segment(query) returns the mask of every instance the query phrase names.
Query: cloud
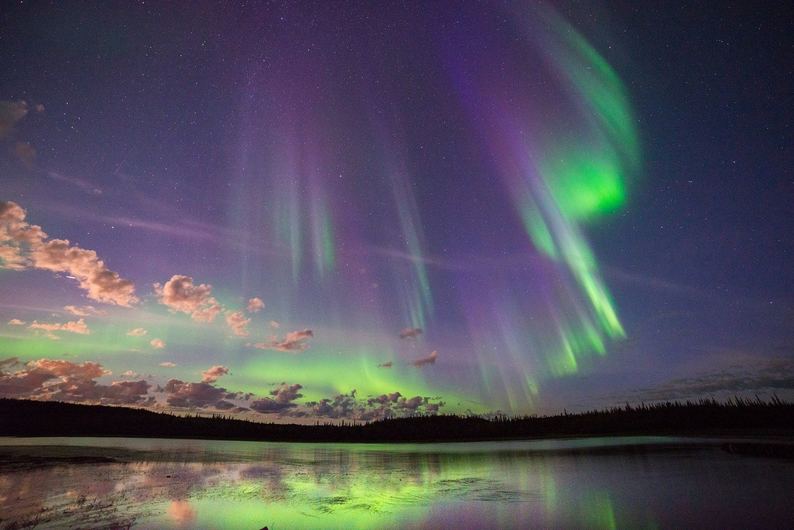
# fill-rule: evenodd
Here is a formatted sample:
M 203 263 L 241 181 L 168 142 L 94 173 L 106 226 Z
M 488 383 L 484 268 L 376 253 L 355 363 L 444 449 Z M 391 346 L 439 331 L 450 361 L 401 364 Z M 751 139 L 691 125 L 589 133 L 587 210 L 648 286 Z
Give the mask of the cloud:
M 10 201 L 0 202 L 0 256 L 3 268 L 14 270 L 22 270 L 32 265 L 26 254 L 32 247 L 41 245 L 47 235 L 38 225 L 30 225 L 25 221 L 26 213 L 18 204 Z
M 299 392 L 303 387 L 299 384 L 288 385 L 283 383 L 269 393 L 273 398 L 266 397 L 251 402 L 250 407 L 253 410 L 262 413 L 281 413 L 298 405 L 292 402 L 304 396 Z
M 167 361 L 159 363 L 159 366 L 167 368 L 172 368 L 177 366 L 176 363 L 168 361 Z
M 79 307 L 72 305 L 66 305 L 63 309 L 69 313 L 81 317 L 103 315 L 107 313 L 94 307 L 89 305 Z
M 398 391 L 390 394 L 384 394 L 370 399 L 366 402 L 372 407 L 366 414 L 370 419 L 376 419 L 390 417 L 398 417 L 409 416 L 419 414 L 436 414 L 446 404 L 442 401 L 431 402 L 432 398 L 420 396 L 415 396 L 411 398 L 405 398 Z
M 104 404 L 140 404 L 152 401 L 146 398 L 151 384 L 142 379 L 136 381 L 114 381 L 109 385 L 100 385 L 93 382 L 86 384 L 79 396 L 76 392 L 76 388 L 70 388 L 66 393 L 71 394 L 72 399 L 79 401 L 98 401 Z M 60 395 L 55 395 L 53 399 L 59 399 Z
M 750 364 L 735 364 L 721 370 L 702 373 L 693 377 L 674 379 L 657 386 L 638 390 L 633 393 L 631 397 L 650 401 L 687 399 L 727 395 L 731 396 L 743 393 L 751 394 L 781 390 L 794 390 L 794 358 L 774 358 L 763 360 L 752 359 Z
M 13 270 L 23 270 L 26 268 L 24 260 L 15 247 L 11 246 L 2 246 L 2 242 L 0 242 L 0 268 L 3 268 Z
M 24 165 L 29 168 L 33 168 L 35 163 L 36 155 L 36 150 L 34 146 L 28 142 L 14 139 L 17 124 L 25 118 L 30 113 L 30 108 L 27 102 L 23 100 L 17 101 L 0 101 L 0 140 L 7 139 L 12 141 L 9 147 L 10 153 Z M 36 112 L 43 112 L 44 108 L 41 104 L 33 106 Z
M 86 291 L 89 298 L 101 302 L 123 306 L 129 306 L 137 302 L 134 292 L 134 285 L 132 281 L 121 278 L 116 272 L 110 271 L 98 257 L 95 251 L 83 249 L 78 246 L 72 246 L 68 240 L 53 239 L 32 248 L 32 254 L 35 267 L 56 272 L 64 272 L 73 277 L 79 282 L 80 287 Z
M 392 368 L 393 366 L 393 362 L 391 361 L 389 361 L 378 365 L 379 368 Z
M 0 375 L 4 375 L 4 370 L 11 367 L 18 366 L 22 364 L 17 357 L 11 357 L 4 359 L 0 359 Z
M 158 338 L 155 338 L 150 341 L 150 345 L 155 349 L 161 349 L 165 348 L 166 344 L 163 340 Z
M 36 160 L 37 152 L 33 145 L 28 142 L 18 141 L 13 144 L 11 151 L 12 155 L 19 160 L 26 168 L 31 169 L 33 168 Z
M 102 384 L 96 380 L 113 374 L 96 362 L 75 363 L 63 360 L 42 359 L 23 363 L 16 358 L 0 360 L 0 397 L 8 397 L 126 405 L 156 406 L 156 394 L 164 394 L 165 402 L 169 407 L 192 409 L 214 409 L 224 411 L 255 411 L 260 413 L 291 417 L 311 417 L 368 421 L 391 417 L 401 417 L 437 413 L 445 404 L 437 398 L 419 396 L 405 397 L 399 391 L 363 398 L 358 397 L 356 391 L 302 404 L 297 401 L 303 397 L 301 384 L 282 383 L 276 386 L 264 397 L 229 390 L 215 385 L 218 378 L 229 373 L 228 367 L 216 365 L 202 372 L 202 382 L 187 382 L 177 379 L 169 379 L 166 384 L 150 394 L 151 385 L 132 370 L 124 371 L 120 380 Z M 160 366 L 175 367 L 173 362 L 163 362 Z
M 251 402 L 249 406 L 250 409 L 263 414 L 280 413 L 291 407 L 295 407 L 294 403 L 285 405 L 279 404 L 270 398 L 263 398 Z
M 280 323 L 276 321 L 272 320 L 270 320 L 269 323 L 270 328 L 272 329 L 276 329 L 280 328 Z
M 247 305 L 247 311 L 250 313 L 255 313 L 260 311 L 265 308 L 265 304 L 262 299 L 256 297 L 252 297 L 254 298 L 249 299 Z
M 173 407 L 188 408 L 214 408 L 222 410 L 232 409 L 235 405 L 227 400 L 240 398 L 239 394 L 229 392 L 225 389 L 205 382 L 197 383 L 184 382 L 176 379 L 171 379 L 166 384 L 164 388 L 167 404 Z
M 310 402 L 306 403 L 308 415 L 333 419 L 342 419 L 340 418 L 351 419 L 360 416 L 364 409 L 359 405 L 355 397 L 356 393 L 354 389 L 350 394 L 340 394 L 332 398 L 326 398 L 316 402 Z
M 144 336 L 149 332 L 145 329 L 140 327 L 129 330 L 126 334 L 128 336 L 139 337 Z
M 402 339 L 415 339 L 419 337 L 424 331 L 420 328 L 407 327 L 400 331 L 399 336 Z
M 368 399 L 368 404 L 371 405 L 379 404 L 380 405 L 384 405 L 390 403 L 396 403 L 402 396 L 400 392 L 395 392 L 388 394 L 383 394 L 379 396 Z
M 12 318 L 12 319 L 8 321 L 8 325 L 19 326 L 23 326 L 27 323 L 26 322 L 16 318 Z
M 17 101 L 0 101 L 0 138 L 4 138 L 12 132 L 16 124 L 24 118 L 28 114 L 29 110 L 27 102 L 23 100 Z
M 435 364 L 438 354 L 437 350 L 433 350 L 428 356 L 416 359 L 410 363 L 416 367 L 422 367 L 422 366 Z
M 215 365 L 206 370 L 202 374 L 202 382 L 207 383 L 214 383 L 220 377 L 229 373 L 229 369 L 221 365 Z
M 290 332 L 282 339 L 274 337 L 269 341 L 254 344 L 254 347 L 260 349 L 295 353 L 304 351 L 309 348 L 308 340 L 314 336 L 313 331 L 309 329 Z
M 286 385 L 288 384 L 283 383 L 269 393 L 274 396 L 276 401 L 282 403 L 290 402 L 303 396 L 299 392 L 303 387 L 299 384 Z
M 74 363 L 63 360 L 42 359 L 21 364 L 14 359 L 0 362 L 0 396 L 4 397 L 38 399 L 107 404 L 142 404 L 148 402 L 149 383 L 143 380 L 137 381 L 114 381 L 107 385 L 97 383 L 95 379 L 112 373 L 95 362 Z M 16 366 L 21 368 L 15 371 L 6 373 L 3 369 Z
M 365 421 L 369 421 L 393 417 L 403 417 L 427 414 L 436 414 L 446 404 L 434 398 L 419 396 L 407 398 L 397 392 L 371 397 L 367 399 L 359 399 L 354 390 L 347 394 L 340 394 L 334 397 L 306 403 L 304 407 L 300 407 L 285 413 L 294 416 L 313 416 L 334 419 L 349 419 Z
M 201 322 L 212 322 L 218 314 L 222 311 L 222 307 L 211 294 L 212 286 L 207 284 L 194 285 L 192 277 L 181 275 L 174 275 L 163 285 L 158 283 L 154 284 L 155 291 L 161 303 L 174 311 L 189 314 L 193 320 Z
M 25 221 L 27 213 L 18 204 L 9 201 L 0 203 L 0 258 L 3 268 L 15 270 L 34 268 L 63 273 L 76 280 L 91 300 L 128 307 L 138 301 L 134 294 L 134 285 L 132 281 L 121 278 L 117 272 L 110 271 L 94 251 L 71 245 L 68 239 L 47 239 L 48 235 L 37 225 L 31 225 Z
M 85 335 L 90 334 L 90 330 L 82 317 L 79 320 L 62 323 L 40 323 L 34 320 L 34 322 L 27 329 L 41 330 L 46 332 L 63 331 Z
M 251 319 L 246 318 L 242 311 L 236 311 L 232 312 L 227 312 L 225 321 L 236 336 L 244 337 L 249 335 L 247 328 L 251 321 Z

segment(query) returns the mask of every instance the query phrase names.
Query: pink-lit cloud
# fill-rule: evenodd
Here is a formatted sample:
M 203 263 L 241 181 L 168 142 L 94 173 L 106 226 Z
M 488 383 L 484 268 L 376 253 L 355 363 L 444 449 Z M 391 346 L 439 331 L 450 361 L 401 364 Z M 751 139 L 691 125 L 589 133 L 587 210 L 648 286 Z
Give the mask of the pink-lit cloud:
M 244 313 L 241 311 L 232 311 L 226 313 L 226 322 L 229 327 L 236 336 L 244 337 L 249 335 L 247 327 L 250 323 L 251 319 L 245 317 Z
M 438 354 L 438 352 L 434 350 L 428 355 L 424 357 L 418 358 L 411 362 L 412 365 L 416 367 L 422 367 L 422 366 L 435 364 Z
M 106 404 L 141 404 L 149 402 L 148 392 L 150 385 L 145 381 L 114 381 L 107 385 L 98 383 L 95 379 L 112 373 L 97 363 L 91 362 L 75 363 L 63 360 L 41 359 L 22 364 L 14 358 L 0 363 L 0 396 L 6 397 Z M 13 371 L 5 371 L 6 368 L 18 368 Z
M 111 372 L 98 363 L 90 362 L 77 363 L 64 360 L 41 359 L 24 363 L 15 358 L 0 360 L 0 397 L 68 401 L 73 402 L 130 405 L 157 408 L 157 395 L 162 395 L 168 407 L 187 409 L 203 409 L 225 411 L 249 411 L 291 417 L 313 417 L 336 419 L 353 419 L 367 421 L 385 418 L 437 413 L 444 404 L 436 398 L 420 396 L 405 397 L 399 391 L 360 399 L 355 391 L 301 404 L 303 385 L 282 383 L 276 386 L 265 397 L 227 390 L 216 385 L 218 378 L 228 374 L 229 368 L 219 365 L 213 366 L 202 372 L 202 382 L 188 382 L 177 379 L 169 379 L 166 384 L 150 393 L 151 385 L 136 372 L 129 370 L 122 373 L 120 379 L 106 384 L 96 381 L 101 378 L 111 376 Z M 170 362 L 163 362 L 161 366 L 176 366 Z
M 217 381 L 220 377 L 229 373 L 229 369 L 227 367 L 220 365 L 215 365 L 206 370 L 202 374 L 202 383 L 213 383 Z
M 81 317 L 92 316 L 98 316 L 106 314 L 104 311 L 98 309 L 91 305 L 81 306 L 68 305 L 62 308 L 67 312 L 73 315 Z
M 41 245 L 47 235 L 38 225 L 31 225 L 25 221 L 27 213 L 19 205 L 10 201 L 0 203 L 0 259 L 2 259 L 2 268 L 16 270 L 23 270 L 33 265 L 28 255 L 31 248 Z
M 400 331 L 399 336 L 402 339 L 415 339 L 419 337 L 424 331 L 420 328 L 407 327 Z
M 158 338 L 155 338 L 150 341 L 150 345 L 155 349 L 161 349 L 165 348 L 166 344 L 163 340 Z
M 128 307 L 137 302 L 132 281 L 120 277 L 118 273 L 108 269 L 105 264 L 97 255 L 95 251 L 81 248 L 64 239 L 50 239 L 40 226 L 26 223 L 26 211 L 16 203 L 9 201 L 0 203 L 0 267 L 13 270 L 22 270 L 28 268 L 36 268 L 61 273 L 76 280 L 91 300 Z
M 144 328 L 138 327 L 127 331 L 126 335 L 128 336 L 139 337 L 147 335 L 148 331 Z
M 16 141 L 10 150 L 14 157 L 22 163 L 22 165 L 29 169 L 33 168 L 35 164 L 37 153 L 37 151 L 31 143 L 23 141 Z
M 265 304 L 261 298 L 257 297 L 252 297 L 254 298 L 249 299 L 247 305 L 247 311 L 250 313 L 255 313 L 260 311 L 265 308 Z
M 124 306 L 129 306 L 137 302 L 134 292 L 134 285 L 132 281 L 123 279 L 115 272 L 108 269 L 94 251 L 71 245 L 68 240 L 58 239 L 52 239 L 40 245 L 33 246 L 31 253 L 35 267 L 56 272 L 63 272 L 77 280 L 81 288 L 85 290 L 90 299 L 106 303 Z
M 212 286 L 207 284 L 194 284 L 193 278 L 183 275 L 174 275 L 163 285 L 158 283 L 154 284 L 155 292 L 161 303 L 173 311 L 189 314 L 193 320 L 201 322 L 212 322 L 223 308 L 212 295 Z
M 223 388 L 205 382 L 197 383 L 186 382 L 176 379 L 172 379 L 168 381 L 163 389 L 166 395 L 166 401 L 169 406 L 181 408 L 213 408 L 221 410 L 227 410 L 234 408 L 234 404 L 228 400 L 240 397 L 237 393 L 230 392 Z
M 28 326 L 29 329 L 40 330 L 47 332 L 64 331 L 72 333 L 85 335 L 90 334 L 90 329 L 82 317 L 79 320 L 62 323 L 42 323 L 35 321 Z
M 4 138 L 10 135 L 17 123 L 27 116 L 29 112 L 29 104 L 24 100 L 16 101 L 0 101 L 0 139 Z
M 294 384 L 290 385 L 283 383 L 269 393 L 273 397 L 267 397 L 256 400 L 250 403 L 251 409 L 261 413 L 281 413 L 288 409 L 296 407 L 295 400 L 304 396 L 299 392 L 303 387 L 299 384 Z
M 271 340 L 254 344 L 254 347 L 260 349 L 294 353 L 302 352 L 309 348 L 308 340 L 314 336 L 313 331 L 309 329 L 304 329 L 287 333 L 285 337 L 281 339 L 274 337 Z
M 446 404 L 436 398 L 417 396 L 406 398 L 399 392 L 395 392 L 372 397 L 365 399 L 358 399 L 355 390 L 347 394 L 340 394 L 332 398 L 323 399 L 317 402 L 307 402 L 305 406 L 286 412 L 290 415 L 301 415 L 323 417 L 334 419 L 353 419 L 367 421 L 395 417 L 401 417 L 430 414 L 436 414 Z
M 353 419 L 367 421 L 395 417 L 402 417 L 429 414 L 436 414 L 445 403 L 434 398 L 419 396 L 408 398 L 404 397 L 399 391 L 363 399 L 358 398 L 357 394 L 354 390 L 347 394 L 340 394 L 332 398 L 326 398 L 319 401 L 311 401 L 303 405 L 287 410 L 283 414 L 291 416 L 311 416 L 335 419 Z

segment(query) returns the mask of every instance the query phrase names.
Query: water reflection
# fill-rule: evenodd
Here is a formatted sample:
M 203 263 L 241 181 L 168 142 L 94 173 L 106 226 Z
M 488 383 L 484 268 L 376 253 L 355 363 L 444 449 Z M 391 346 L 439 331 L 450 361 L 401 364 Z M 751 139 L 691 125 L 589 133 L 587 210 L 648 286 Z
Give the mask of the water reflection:
M 27 470 L 0 473 L 0 527 L 41 525 L 63 527 L 134 526 L 144 528 L 369 528 L 518 528 L 530 527 L 645 528 L 678 526 L 729 527 L 758 525 L 779 526 L 794 516 L 785 494 L 794 486 L 792 462 L 738 457 L 720 452 L 714 445 L 670 446 L 671 440 L 646 451 L 568 452 L 579 443 L 597 449 L 616 442 L 609 440 L 578 442 L 525 442 L 447 445 L 400 446 L 302 445 L 195 441 L 82 439 L 48 441 L 55 446 L 24 446 L 25 440 L 3 440 L 0 452 L 18 462 L 31 457 L 58 457 L 58 463 L 31 460 Z M 117 463 L 70 463 L 76 459 L 111 454 Z M 628 447 L 660 441 L 633 440 Z

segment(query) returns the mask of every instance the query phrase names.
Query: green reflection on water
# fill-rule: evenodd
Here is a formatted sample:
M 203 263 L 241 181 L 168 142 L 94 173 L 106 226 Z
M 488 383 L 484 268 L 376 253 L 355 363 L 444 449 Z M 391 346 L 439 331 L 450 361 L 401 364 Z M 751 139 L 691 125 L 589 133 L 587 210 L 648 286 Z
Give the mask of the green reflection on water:
M 435 445 L 304 444 L 136 439 L 0 439 L 0 460 L 20 462 L 32 455 L 40 460 L 23 471 L 9 472 L 0 467 L 0 527 L 11 522 L 57 527 L 129 526 L 144 528 L 292 528 L 478 528 L 581 527 L 594 528 L 651 527 L 655 524 L 645 505 L 639 507 L 616 501 L 613 471 L 630 462 L 632 457 L 582 457 L 554 451 L 659 442 L 653 438 L 485 443 Z M 101 456 L 114 458 L 118 463 L 74 464 L 74 459 Z M 59 458 L 58 465 L 44 465 L 44 458 Z

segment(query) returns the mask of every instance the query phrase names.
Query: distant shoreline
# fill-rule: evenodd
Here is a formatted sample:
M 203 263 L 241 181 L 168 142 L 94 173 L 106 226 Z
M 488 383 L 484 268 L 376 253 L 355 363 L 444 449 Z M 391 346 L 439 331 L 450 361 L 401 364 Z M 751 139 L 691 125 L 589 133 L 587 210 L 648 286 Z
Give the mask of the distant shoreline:
M 755 437 L 787 439 L 794 438 L 794 405 L 777 399 L 768 402 L 735 400 L 725 402 L 707 401 L 680 403 L 665 403 L 541 417 L 493 418 L 442 415 L 387 419 L 363 424 L 344 423 L 311 425 L 260 423 L 223 417 L 183 416 L 131 408 L 43 401 L 0 399 L 0 436 L 36 437 L 43 436 L 71 436 L 157 438 L 288 442 L 367 443 L 436 443 L 529 440 L 607 436 L 673 436 Z
M 382 439 L 364 440 L 332 439 L 286 439 L 247 438 L 189 435 L 167 435 L 113 434 L 92 433 L 78 434 L 10 434 L 0 431 L 0 439 L 51 438 L 95 438 L 110 439 L 114 438 L 133 439 L 159 439 L 166 440 L 252 442 L 305 444 L 346 444 L 369 445 L 400 444 L 407 445 L 458 444 L 535 441 L 556 440 L 576 440 L 592 438 L 610 438 L 655 437 L 691 439 L 709 439 L 721 443 L 740 440 L 788 443 L 794 444 L 794 429 L 790 430 L 738 431 L 690 431 L 685 433 L 677 432 L 620 432 L 560 435 L 554 434 L 533 436 L 501 437 L 488 438 L 476 437 L 465 438 L 412 439 L 402 438 L 395 440 Z M 0 443 L 0 448 L 5 446 Z
M 744 438 L 730 437 L 663 437 L 659 440 L 647 440 L 646 436 L 608 436 L 595 439 L 605 441 L 598 443 L 566 446 L 566 439 L 548 439 L 552 446 L 515 445 L 500 447 L 494 444 L 510 443 L 512 440 L 478 441 L 488 449 L 480 449 L 465 442 L 390 444 L 386 450 L 382 444 L 361 443 L 333 444 L 333 448 L 321 448 L 320 450 L 354 451 L 351 446 L 360 447 L 365 452 L 403 454 L 433 454 L 453 459 L 461 456 L 507 454 L 513 457 L 536 458 L 595 458 L 628 457 L 648 458 L 656 456 L 693 455 L 722 453 L 742 457 L 755 457 L 794 460 L 794 437 L 770 439 L 756 436 Z M 175 446 L 170 449 L 136 448 L 128 446 L 130 440 L 155 440 L 181 441 L 186 439 L 161 439 L 126 437 L 88 437 L 83 444 L 84 437 L 65 437 L 69 443 L 30 443 L 30 438 L 0 437 L 0 473 L 12 473 L 66 466 L 129 464 L 137 462 L 162 461 L 166 455 L 176 455 L 175 461 L 185 463 L 219 462 L 215 457 L 208 458 L 204 451 L 184 451 Z M 280 443 L 295 449 L 295 442 L 245 441 L 249 443 L 273 444 Z M 110 441 L 109 445 L 95 445 L 91 442 L 99 438 Z M 302 443 L 303 450 L 310 450 L 306 446 L 323 447 L 322 443 Z M 513 442 L 542 442 L 547 439 L 513 440 Z M 196 441 L 217 441 L 233 444 L 239 440 L 191 440 Z M 411 445 L 412 449 L 406 453 L 400 448 Z M 32 437 L 52 441 L 54 437 Z

